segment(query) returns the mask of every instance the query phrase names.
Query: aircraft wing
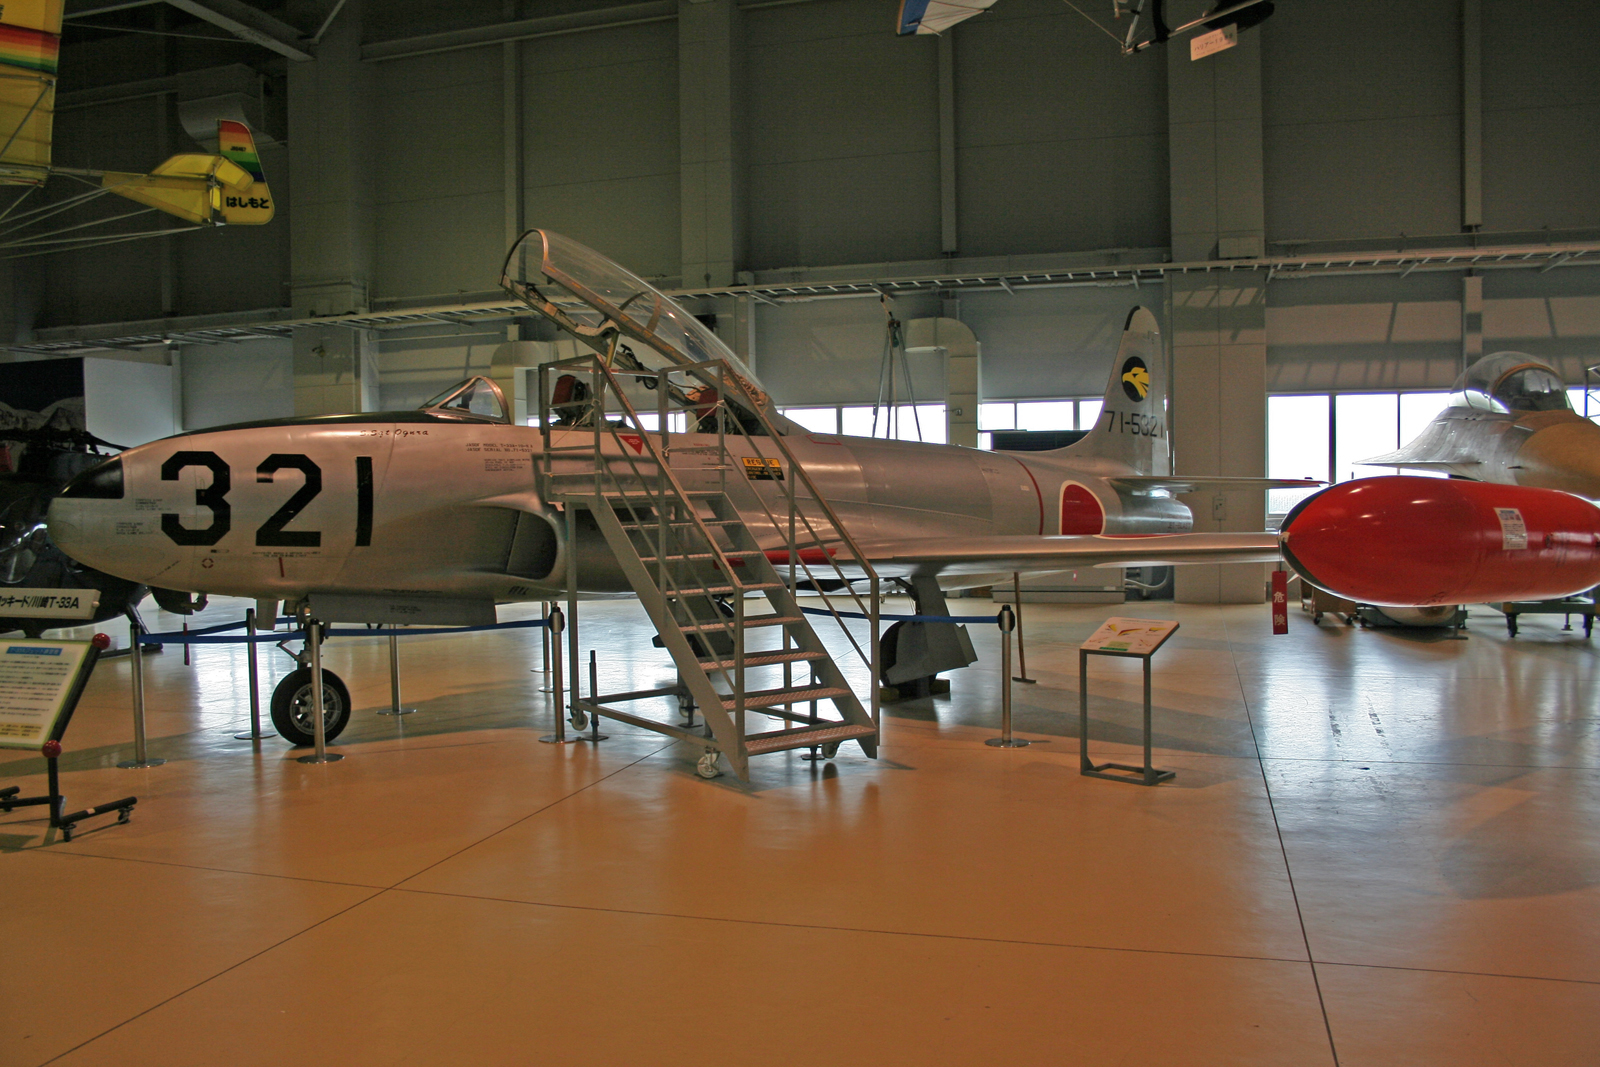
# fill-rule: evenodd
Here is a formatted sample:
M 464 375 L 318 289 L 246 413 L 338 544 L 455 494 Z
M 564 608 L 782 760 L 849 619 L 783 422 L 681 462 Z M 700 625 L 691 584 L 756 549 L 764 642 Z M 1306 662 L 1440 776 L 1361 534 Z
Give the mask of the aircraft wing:
M 1237 490 L 1312 489 L 1323 487 L 1325 482 L 1309 479 L 1284 479 L 1214 476 L 1184 477 L 1165 475 L 1111 477 L 1108 482 L 1119 490 L 1141 490 L 1164 489 L 1177 493 L 1204 492 L 1220 492 Z
M 863 543 L 861 553 L 881 572 L 893 575 L 977 574 L 1018 571 L 1042 572 L 1086 568 L 1112 568 L 1182 564 L 1276 562 L 1281 559 L 1277 535 L 1268 533 L 1191 533 L 1142 536 L 1043 536 L 1011 535 L 912 539 Z

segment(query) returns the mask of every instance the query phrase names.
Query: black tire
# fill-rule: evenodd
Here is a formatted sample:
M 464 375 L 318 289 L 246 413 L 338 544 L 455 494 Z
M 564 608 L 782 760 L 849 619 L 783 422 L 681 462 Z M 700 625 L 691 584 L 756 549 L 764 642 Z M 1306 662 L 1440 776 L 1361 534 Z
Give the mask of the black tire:
M 275 688 L 271 700 L 271 717 L 274 727 L 281 736 L 297 747 L 314 745 L 314 724 L 309 714 L 311 695 L 311 669 L 302 667 L 285 676 Z M 324 742 L 332 742 L 348 724 L 350 718 L 351 700 L 347 687 L 336 674 L 323 669 Z

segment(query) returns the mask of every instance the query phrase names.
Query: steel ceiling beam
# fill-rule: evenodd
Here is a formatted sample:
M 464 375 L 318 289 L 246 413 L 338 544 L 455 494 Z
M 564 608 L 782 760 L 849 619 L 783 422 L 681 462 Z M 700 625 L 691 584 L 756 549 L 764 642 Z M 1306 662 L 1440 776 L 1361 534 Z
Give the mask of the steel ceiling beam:
M 298 61 L 311 61 L 314 57 L 304 46 L 305 37 L 298 29 L 238 0 L 165 0 L 172 6 L 225 30 L 236 37 Z
M 667 290 L 667 295 L 686 300 L 746 297 L 776 305 L 831 299 L 939 292 L 1019 291 L 1029 289 L 1131 285 L 1159 281 L 1173 274 L 1267 271 L 1272 280 L 1352 275 L 1402 275 L 1430 271 L 1544 270 L 1600 265 L 1599 243 L 1447 249 L 1128 265 L 1103 265 L 1028 271 L 953 273 L 911 277 L 824 281 L 766 281 L 744 286 Z M 463 328 L 529 315 L 527 306 L 509 299 L 321 317 L 281 318 L 282 312 L 258 312 L 229 321 L 229 316 L 220 315 L 169 323 L 151 322 L 40 330 L 36 342 L 8 345 L 9 351 L 48 354 L 158 345 L 181 335 L 185 343 L 220 343 L 267 337 L 285 337 L 302 328 L 336 326 L 354 329 L 399 330 L 446 322 Z

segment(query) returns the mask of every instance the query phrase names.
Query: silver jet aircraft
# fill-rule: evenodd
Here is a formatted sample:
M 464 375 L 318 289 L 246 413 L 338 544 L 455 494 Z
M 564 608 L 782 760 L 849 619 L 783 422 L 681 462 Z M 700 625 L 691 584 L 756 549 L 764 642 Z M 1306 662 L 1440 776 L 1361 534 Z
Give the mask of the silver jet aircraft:
M 1600 427 L 1573 410 L 1564 382 L 1555 369 L 1530 355 L 1507 351 L 1486 356 L 1472 364 L 1455 382 L 1448 406 L 1413 440 L 1397 451 L 1360 461 L 1363 465 L 1399 467 L 1446 473 L 1450 476 L 1488 482 L 1559 490 L 1600 501 Z
M 1168 460 L 1165 362 L 1154 317 L 1141 307 L 1130 312 L 1096 427 L 1079 442 L 1058 451 L 1016 454 L 808 432 L 782 418 L 753 376 L 713 333 L 665 295 L 606 258 L 557 234 L 533 230 L 514 247 L 505 267 L 504 286 L 581 341 L 595 355 L 540 368 L 538 426 L 515 425 L 501 388 L 486 378 L 471 379 L 414 411 L 281 419 L 192 432 L 131 449 L 75 479 L 50 507 L 50 534 L 73 559 L 130 579 L 167 588 L 282 602 L 313 619 L 375 622 L 492 622 L 494 604 L 636 592 L 684 673 L 686 660 L 708 661 L 729 680 L 761 656 L 817 661 L 821 647 L 795 623 L 794 589 L 836 591 L 869 574 L 905 583 L 923 614 L 947 615 L 940 588 L 990 584 L 1017 571 L 1277 560 L 1276 539 L 1268 534 L 1190 534 L 1191 516 L 1174 493 L 1315 483 L 1172 476 Z M 913 623 L 879 669 L 885 683 L 901 684 L 973 662 L 970 643 L 956 625 Z M 290 675 L 274 697 L 274 723 L 291 742 L 310 743 L 309 671 Z M 783 650 L 745 653 L 737 635 L 714 633 L 728 616 L 783 630 Z M 328 736 L 344 725 L 349 700 L 337 681 L 322 694 Z M 751 704 L 773 715 L 794 704 L 798 690 L 772 690 Z M 835 672 L 809 699 L 851 700 Z M 745 600 L 762 593 L 775 614 L 746 617 Z M 725 703 L 736 675 L 714 694 L 706 682 L 692 697 Z M 767 749 L 799 746 L 763 735 Z

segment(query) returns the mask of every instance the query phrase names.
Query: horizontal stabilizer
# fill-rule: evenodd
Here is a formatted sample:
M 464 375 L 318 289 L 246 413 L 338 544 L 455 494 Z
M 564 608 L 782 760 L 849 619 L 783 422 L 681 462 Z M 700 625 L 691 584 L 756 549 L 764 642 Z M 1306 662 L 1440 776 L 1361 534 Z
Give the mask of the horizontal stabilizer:
M 1356 461 L 1357 465 L 1395 467 L 1448 473 L 1456 468 L 1482 465 L 1482 459 L 1466 458 L 1454 460 L 1430 459 L 1414 459 L 1405 451 L 1398 452 Z
M 1189 564 L 1276 562 L 1281 558 L 1276 534 L 1190 534 L 1141 536 L 1045 536 L 1009 535 L 913 539 L 862 544 L 861 552 L 880 573 L 899 576 L 1037 572 L 1081 568 L 1105 568 Z
M 1114 477 L 1108 480 L 1115 489 L 1136 492 L 1163 489 L 1176 493 L 1237 491 L 1244 490 L 1313 489 L 1323 487 L 1326 482 L 1309 479 L 1274 479 L 1270 478 L 1197 476 L 1190 478 L 1152 475 Z

